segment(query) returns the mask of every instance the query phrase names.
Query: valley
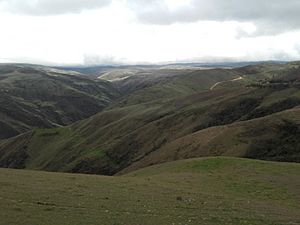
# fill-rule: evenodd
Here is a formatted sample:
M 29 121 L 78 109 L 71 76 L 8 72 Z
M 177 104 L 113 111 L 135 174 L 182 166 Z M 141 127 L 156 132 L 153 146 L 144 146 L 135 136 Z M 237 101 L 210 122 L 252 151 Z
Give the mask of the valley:
M 79 120 L 87 118 L 99 112 L 103 109 L 119 96 L 119 92 L 111 83 L 99 80 L 96 80 L 85 77 L 76 72 L 65 71 L 34 65 L 10 64 L 2 64 L 0 68 L 0 139 L 5 139 L 36 128 L 48 128 L 61 126 L 70 124 Z

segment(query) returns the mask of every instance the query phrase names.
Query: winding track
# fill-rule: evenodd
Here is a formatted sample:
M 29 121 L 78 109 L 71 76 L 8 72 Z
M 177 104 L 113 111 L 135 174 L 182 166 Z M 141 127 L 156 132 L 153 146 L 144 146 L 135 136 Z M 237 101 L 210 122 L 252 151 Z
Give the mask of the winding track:
M 240 77 L 230 80 L 219 82 L 216 83 L 212 86 L 210 88 L 211 91 L 219 85 L 223 83 L 230 82 L 238 81 L 241 80 L 246 79 L 241 76 Z

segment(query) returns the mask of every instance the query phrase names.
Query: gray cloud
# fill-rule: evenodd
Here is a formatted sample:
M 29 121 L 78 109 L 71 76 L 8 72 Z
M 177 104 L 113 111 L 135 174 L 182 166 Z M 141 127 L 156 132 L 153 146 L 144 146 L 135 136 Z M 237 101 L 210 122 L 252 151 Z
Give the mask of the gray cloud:
M 228 21 L 251 22 L 255 24 L 258 29 L 254 36 L 259 35 L 267 35 L 280 33 L 288 31 L 300 29 L 300 0 L 250 0 L 190 0 L 190 3 L 176 9 L 170 9 L 164 0 L 0 0 L 0 8 L 13 13 L 42 16 L 45 15 L 55 15 L 69 13 L 79 13 L 84 10 L 101 8 L 106 6 L 115 1 L 127 2 L 127 6 L 133 10 L 140 22 L 144 23 L 166 25 L 176 23 L 186 23 L 200 21 Z M 238 34 L 241 36 L 250 36 L 242 31 Z
M 111 0 L 0 0 L 0 3 L 4 10 L 14 13 L 21 14 L 35 15 L 39 16 L 50 15 L 55 15 L 69 13 L 79 13 L 84 10 L 95 9 L 106 6 L 110 4 Z
M 300 0 L 271 0 L 253 0 L 249 1 L 237 0 L 191 0 L 189 5 L 173 10 L 169 9 L 164 1 L 160 0 L 127 0 L 128 5 L 136 12 L 139 20 L 144 23 L 165 25 L 179 22 L 183 23 L 201 21 L 228 21 L 253 22 L 258 28 L 258 33 L 263 34 L 273 34 L 300 28 Z

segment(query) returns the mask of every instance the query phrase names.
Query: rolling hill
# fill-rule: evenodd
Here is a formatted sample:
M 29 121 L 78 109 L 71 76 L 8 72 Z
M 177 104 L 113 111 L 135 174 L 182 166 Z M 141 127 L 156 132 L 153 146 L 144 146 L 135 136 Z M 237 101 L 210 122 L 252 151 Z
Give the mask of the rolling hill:
M 227 125 L 217 126 L 195 132 L 167 143 L 155 151 L 148 154 L 140 160 L 132 164 L 120 173 L 125 173 L 129 171 L 133 171 L 140 168 L 155 164 L 182 159 L 210 156 L 230 156 L 252 158 L 276 161 L 281 161 L 300 162 L 300 107 L 294 109 L 283 111 L 283 112 L 256 119 L 238 122 Z
M 217 157 L 211 158 L 193 159 L 168 163 L 150 167 L 130 173 L 124 176 L 112 177 L 42 172 L 21 170 L 0 169 L 0 225 L 22 225 L 26 224 L 35 225 L 69 224 L 76 225 L 83 224 L 130 225 L 149 224 L 204 224 L 208 225 L 217 224 L 238 225 L 242 224 L 257 225 L 300 224 L 300 210 L 299 205 L 300 197 L 300 165 L 292 163 L 279 163 L 235 158 Z
M 149 82 L 141 76 L 127 87 L 135 87 L 129 91 L 119 91 L 124 95 L 101 112 L 89 118 L 66 127 L 61 127 L 54 129 L 37 129 L 16 137 L 0 142 L 0 163 L 1 167 L 36 169 L 40 170 L 70 172 L 103 174 L 110 175 L 127 172 L 157 163 L 194 157 L 226 155 L 261 159 L 299 162 L 299 123 L 300 115 L 299 111 L 300 99 L 299 79 L 300 75 L 299 63 L 291 63 L 283 65 L 263 64 L 234 69 L 184 70 L 173 76 L 163 78 L 159 76 L 155 82 Z M 122 80 L 117 86 L 128 85 L 135 77 Z M 135 84 L 144 82 L 144 87 Z M 211 90 L 216 83 L 220 84 Z M 276 142 L 271 141 L 275 138 Z
M 99 80 L 91 79 L 84 77 L 78 73 L 63 71 L 41 66 L 17 64 L 0 64 L 0 139 L 11 137 L 35 128 L 48 128 L 71 124 L 76 121 L 89 117 L 99 112 L 106 106 L 119 96 L 119 92 L 111 83 Z

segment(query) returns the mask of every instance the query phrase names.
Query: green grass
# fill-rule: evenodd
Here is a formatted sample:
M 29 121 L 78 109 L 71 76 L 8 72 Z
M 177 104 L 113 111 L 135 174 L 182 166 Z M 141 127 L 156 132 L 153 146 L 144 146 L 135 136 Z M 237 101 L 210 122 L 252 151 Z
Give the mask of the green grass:
M 84 156 L 87 157 L 92 157 L 90 158 L 97 157 L 101 157 L 105 156 L 105 152 L 101 149 L 93 149 L 86 152 L 88 153 Z
M 300 165 L 289 163 L 276 163 L 234 158 L 204 158 L 173 162 L 150 167 L 122 176 L 112 177 L 72 174 L 53 173 L 21 170 L 0 169 L 0 225 L 7 225 L 51 225 L 56 224 L 65 225 L 98 224 L 111 225 L 122 224 L 126 225 L 195 224 L 238 225 L 242 224 L 257 225 L 300 224 Z

